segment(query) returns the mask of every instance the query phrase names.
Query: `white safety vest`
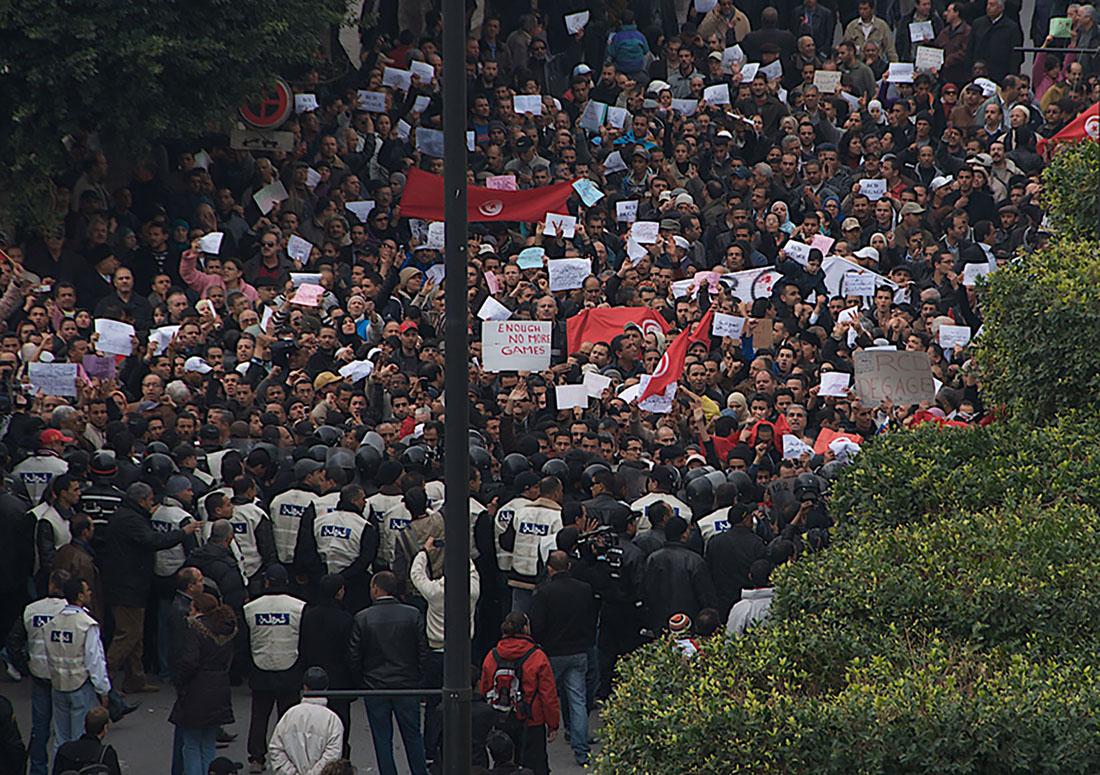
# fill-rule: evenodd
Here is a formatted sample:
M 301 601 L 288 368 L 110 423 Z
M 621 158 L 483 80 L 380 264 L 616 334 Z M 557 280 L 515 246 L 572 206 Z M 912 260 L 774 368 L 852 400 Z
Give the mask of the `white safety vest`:
M 153 512 L 151 518 L 151 524 L 154 530 L 160 533 L 166 533 L 180 529 L 187 523 L 194 520 L 192 514 L 185 510 L 180 502 L 171 498 L 166 498 Z M 154 555 L 154 574 L 159 577 L 171 577 L 182 567 L 186 560 L 186 555 L 182 542 L 170 548 L 159 550 Z
M 545 543 L 553 543 L 557 532 L 562 529 L 561 506 L 551 501 L 540 498 L 516 512 L 514 522 L 516 534 L 512 560 L 512 569 L 514 573 L 531 578 L 537 576 L 539 570 L 540 548 Z
M 512 525 L 516 512 L 534 502 L 522 496 L 517 496 L 499 508 L 494 521 L 494 542 L 496 550 L 498 568 L 502 571 L 512 570 L 513 560 L 512 552 L 503 548 L 500 543 L 501 536 Z
M 321 516 L 335 510 L 339 501 L 339 488 L 326 494 L 318 496 L 314 496 L 315 510 L 316 516 Z
M 290 668 L 297 662 L 301 616 L 306 602 L 286 594 L 267 594 L 244 605 L 244 616 L 249 632 L 252 657 L 257 668 L 269 671 L 282 671 Z
M 70 522 L 62 516 L 52 504 L 42 502 L 29 511 L 34 516 L 36 533 L 37 535 L 37 522 L 42 521 L 49 523 L 53 530 L 53 542 L 55 551 L 71 542 Z M 38 555 L 36 539 L 35 544 L 36 549 L 35 566 L 36 572 L 41 566 L 41 559 Z
M 23 615 L 23 623 L 26 633 L 30 672 L 34 677 L 49 681 L 50 675 L 45 640 L 45 626 L 68 604 L 63 597 L 46 597 L 31 603 L 24 608 Z
M 428 499 L 428 506 L 429 510 L 442 511 L 445 500 L 445 487 L 443 481 L 434 480 L 425 482 L 424 489 Z
M 202 526 L 200 532 L 202 536 L 202 543 L 204 543 L 209 539 L 210 527 L 212 523 L 206 507 L 207 499 L 215 493 L 220 493 L 224 495 L 228 498 L 232 498 L 232 489 L 229 487 L 223 487 L 211 491 L 200 497 L 196 503 L 195 512 L 202 519 Z
M 367 498 L 365 513 L 366 517 L 374 521 L 379 530 L 379 543 L 378 558 L 381 563 L 388 566 L 392 565 L 396 538 L 399 532 L 406 529 L 412 519 L 403 505 L 403 496 L 399 494 L 389 494 L 377 493 Z
M 476 544 L 475 535 L 475 530 L 477 521 L 481 514 L 487 510 L 485 506 L 472 496 L 470 496 L 469 501 L 470 539 L 470 553 L 471 560 L 477 560 L 480 556 L 480 551 Z M 441 504 L 439 511 L 443 514 L 443 505 Z
M 698 521 L 698 526 L 705 545 L 715 535 L 722 532 L 728 531 L 731 527 L 728 517 L 730 507 L 728 506 L 719 509 L 709 514 Z
M 222 482 L 221 469 L 222 458 L 229 452 L 234 450 L 225 449 L 212 452 L 206 454 L 207 468 L 210 474 L 216 482 Z
M 262 559 L 258 549 L 255 532 L 262 519 L 266 517 L 265 512 L 253 503 L 233 504 L 233 513 L 229 520 L 233 527 L 235 540 L 241 552 L 242 572 L 246 579 L 250 579 L 262 568 Z
M 31 503 L 38 504 L 55 476 L 67 473 L 69 464 L 63 459 L 53 454 L 37 454 L 26 458 L 13 469 L 12 474 L 19 478 L 26 488 Z
M 270 505 L 270 517 L 272 521 L 274 537 L 280 562 L 286 564 L 292 563 L 295 556 L 296 545 L 301 518 L 318 497 L 314 492 L 298 489 L 291 489 L 273 498 Z
M 665 502 L 672 510 L 672 516 L 679 516 L 691 523 L 692 513 L 691 508 L 673 495 L 662 493 L 648 493 L 632 503 L 630 507 L 632 511 L 642 513 L 637 522 L 638 533 L 651 528 L 651 522 L 648 516 L 648 508 L 655 502 Z
M 316 518 L 314 522 L 314 535 L 318 552 L 326 565 L 327 573 L 339 573 L 348 567 L 359 558 L 362 533 L 367 522 L 361 515 L 350 511 L 336 510 Z
M 59 612 L 44 626 L 44 637 L 49 676 L 53 689 L 64 692 L 71 692 L 81 687 L 89 679 L 90 674 L 85 662 L 85 642 L 91 629 L 97 627 L 95 619 L 86 612 L 73 607 Z

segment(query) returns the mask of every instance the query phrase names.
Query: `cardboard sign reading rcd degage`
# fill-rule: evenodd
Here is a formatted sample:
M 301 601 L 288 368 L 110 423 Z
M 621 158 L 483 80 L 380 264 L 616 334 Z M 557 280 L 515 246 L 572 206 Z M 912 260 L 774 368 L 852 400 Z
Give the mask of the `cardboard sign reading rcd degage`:
M 513 371 L 541 371 L 549 368 L 551 355 L 551 321 L 508 320 L 504 321 L 486 321 L 482 326 L 482 357 L 484 370 L 490 372 Z
M 876 407 L 884 400 L 890 400 L 896 405 L 906 405 L 927 401 L 935 401 L 935 390 L 928 354 L 921 352 L 865 350 L 854 353 L 855 378 L 854 383 L 855 393 L 865 406 Z

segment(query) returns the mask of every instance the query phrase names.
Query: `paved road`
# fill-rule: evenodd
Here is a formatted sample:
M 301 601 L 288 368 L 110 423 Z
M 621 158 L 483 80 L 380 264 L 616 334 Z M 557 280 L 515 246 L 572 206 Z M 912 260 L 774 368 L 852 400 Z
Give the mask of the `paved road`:
M 175 696 L 169 686 L 159 693 L 140 695 L 143 707 L 109 729 L 108 740 L 117 749 L 125 775 L 157 775 L 169 773 L 173 728 L 167 719 Z M 356 704 L 352 709 L 351 759 L 360 774 L 377 772 L 369 730 L 362 704 Z M 238 762 L 247 762 L 245 742 L 249 718 L 249 692 L 243 687 L 233 691 L 234 712 L 237 720 L 230 730 L 238 734 L 238 740 L 218 752 Z M 25 743 L 29 737 L 31 716 L 29 678 L 19 683 L 0 681 L 0 693 L 13 702 Z M 562 735 L 549 746 L 551 771 L 563 775 L 576 775 L 585 771 L 576 765 Z M 397 751 L 395 755 L 401 774 L 409 773 L 400 744 L 400 735 L 395 732 Z

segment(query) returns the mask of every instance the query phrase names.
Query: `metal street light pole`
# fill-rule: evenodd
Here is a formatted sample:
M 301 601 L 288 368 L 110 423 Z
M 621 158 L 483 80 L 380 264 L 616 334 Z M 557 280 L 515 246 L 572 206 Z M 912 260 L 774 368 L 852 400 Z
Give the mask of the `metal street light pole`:
M 444 142 L 445 289 L 445 509 L 445 638 L 443 700 L 443 772 L 447 775 L 467 775 L 471 772 L 470 669 L 469 519 L 468 398 L 468 305 L 466 293 L 467 195 L 465 32 L 465 9 L 463 0 L 443 0 L 443 120 Z

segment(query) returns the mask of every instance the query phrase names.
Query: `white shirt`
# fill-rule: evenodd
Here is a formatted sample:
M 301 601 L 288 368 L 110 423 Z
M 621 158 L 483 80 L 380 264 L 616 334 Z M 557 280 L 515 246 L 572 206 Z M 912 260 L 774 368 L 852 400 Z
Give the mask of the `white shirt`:
M 444 640 L 444 608 L 445 590 L 444 577 L 433 579 L 429 577 L 426 553 L 422 551 L 417 553 L 410 567 L 409 577 L 414 587 L 426 601 L 428 605 L 426 620 L 426 632 L 429 645 L 434 649 L 442 649 Z M 471 561 L 470 568 L 470 637 L 474 635 L 476 605 L 479 598 L 480 588 L 479 575 Z
M 273 775 L 318 775 L 328 763 L 339 760 L 342 754 L 343 734 L 343 724 L 337 715 L 327 707 L 324 698 L 306 698 L 299 704 L 288 710 L 277 723 L 269 744 L 269 764 Z
M 774 588 L 764 588 L 760 589 L 742 590 L 741 600 L 733 606 L 729 615 L 726 628 L 728 637 L 743 635 L 747 628 L 755 624 L 763 621 L 767 618 L 774 593 Z

